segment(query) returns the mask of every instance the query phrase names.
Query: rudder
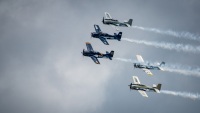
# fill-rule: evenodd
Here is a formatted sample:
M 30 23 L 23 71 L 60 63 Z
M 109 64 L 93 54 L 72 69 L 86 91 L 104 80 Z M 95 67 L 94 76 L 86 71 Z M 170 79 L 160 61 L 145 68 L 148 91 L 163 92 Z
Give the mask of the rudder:
M 111 51 L 110 54 L 112 58 L 114 55 L 114 51 Z
M 161 89 L 162 84 L 158 84 L 157 87 L 158 90 L 162 90 Z
M 122 36 L 122 32 L 119 32 L 117 36 L 117 40 L 120 41 Z
M 127 22 L 131 27 L 132 25 L 132 23 L 133 19 L 129 19 L 129 21 Z

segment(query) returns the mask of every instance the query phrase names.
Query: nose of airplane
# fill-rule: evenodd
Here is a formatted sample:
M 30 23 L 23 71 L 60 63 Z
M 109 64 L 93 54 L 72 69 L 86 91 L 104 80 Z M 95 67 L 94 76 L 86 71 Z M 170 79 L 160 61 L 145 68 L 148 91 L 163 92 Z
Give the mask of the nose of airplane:
M 130 87 L 131 90 L 132 83 L 129 84 L 131 85 L 127 85 Z
M 102 22 L 104 23 L 104 16 Z
M 84 48 L 82 52 L 81 52 L 83 56 L 84 54 Z
M 136 68 L 136 63 L 134 63 L 134 68 Z

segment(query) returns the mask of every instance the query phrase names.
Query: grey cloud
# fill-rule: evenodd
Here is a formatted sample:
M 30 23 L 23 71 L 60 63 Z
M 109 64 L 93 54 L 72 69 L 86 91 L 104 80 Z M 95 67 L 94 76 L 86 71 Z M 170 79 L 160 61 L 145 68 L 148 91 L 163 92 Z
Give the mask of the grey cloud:
M 132 81 L 130 77 L 134 75 L 139 76 L 142 83 L 149 85 L 160 82 L 163 84 L 163 89 L 167 90 L 193 92 L 200 92 L 198 87 L 199 79 L 194 77 L 184 76 L 175 76 L 175 73 L 152 71 L 156 75 L 152 77 L 148 77 L 140 70 L 133 70 L 132 64 L 125 63 L 113 60 L 100 59 L 101 65 L 95 65 L 90 58 L 82 57 L 81 52 L 87 41 L 91 42 L 94 49 L 102 52 L 115 50 L 115 57 L 134 59 L 136 54 L 141 54 L 145 58 L 152 61 L 157 61 L 176 62 L 179 64 L 199 67 L 199 55 L 170 51 L 128 43 L 123 41 L 109 41 L 110 46 L 106 46 L 96 39 L 90 39 L 90 32 L 94 31 L 93 24 L 98 24 L 103 31 L 111 33 L 116 32 L 111 27 L 103 25 L 101 21 L 105 11 L 109 12 L 113 18 L 121 20 L 132 18 L 134 19 L 134 25 L 146 27 L 152 27 L 164 29 L 172 29 L 178 31 L 186 31 L 194 33 L 198 32 L 199 27 L 197 23 L 199 19 L 198 1 L 162 1 L 156 0 L 152 1 L 138 0 L 133 1 L 129 0 L 125 1 L 80 1 L 60 0 L 56 1 L 52 0 L 29 1 L 21 0 L 16 1 L 12 0 L 10 1 L 0 1 L 0 8 L 0 72 L 0 94 L 1 98 L 0 105 L 0 112 L 8 113 L 12 112 L 19 113 L 31 113 L 56 112 L 63 113 L 69 112 L 73 113 L 84 112 L 109 112 L 162 112 L 166 113 L 171 112 L 199 112 L 199 101 L 194 101 L 166 95 L 152 93 L 148 93 L 150 98 L 145 99 L 135 91 L 129 91 L 128 84 Z M 166 36 L 134 29 L 121 28 L 124 37 L 156 41 L 169 41 L 193 44 L 197 45 L 199 42 L 188 41 L 179 39 L 169 38 Z

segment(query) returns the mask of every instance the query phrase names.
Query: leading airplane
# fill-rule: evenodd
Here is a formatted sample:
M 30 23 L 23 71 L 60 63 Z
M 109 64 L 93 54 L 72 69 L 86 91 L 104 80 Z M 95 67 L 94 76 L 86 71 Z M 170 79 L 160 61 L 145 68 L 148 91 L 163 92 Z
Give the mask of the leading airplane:
M 129 21 L 120 22 L 117 20 L 113 19 L 109 13 L 107 12 L 105 12 L 105 20 L 103 16 L 103 21 L 102 19 L 103 24 L 110 25 L 116 29 L 116 30 L 120 30 L 115 26 L 129 27 L 133 26 L 132 25 L 132 23 L 133 19 L 129 19 Z
M 91 58 L 96 64 L 100 64 L 100 61 L 99 63 L 98 58 L 107 58 L 111 60 L 112 60 L 113 54 L 114 56 L 114 51 L 111 51 L 110 54 L 107 50 L 106 53 L 106 54 L 101 53 L 93 50 L 92 45 L 88 42 L 86 42 L 86 44 L 87 50 L 84 50 L 84 48 L 82 53 L 84 57 L 85 56 L 91 57 Z
M 160 70 L 164 71 L 163 67 L 162 69 L 161 66 L 165 65 L 165 62 L 161 62 L 160 65 L 150 65 L 149 63 L 147 64 L 146 65 L 141 55 L 136 55 L 137 59 L 139 62 L 140 63 L 132 63 L 134 64 L 134 68 L 138 68 L 143 69 L 143 71 L 147 73 L 149 75 L 153 75 L 150 70 Z
M 116 40 L 120 41 L 122 36 L 122 32 L 117 33 L 119 34 L 114 33 L 114 35 L 106 34 L 108 33 L 103 33 L 98 25 L 94 25 L 95 31 L 97 32 L 92 32 L 91 35 L 91 37 L 95 38 L 99 38 L 105 45 L 109 45 L 109 44 L 106 39 Z
M 149 96 L 146 94 L 146 91 L 152 91 L 158 93 L 160 93 L 161 88 L 161 84 L 156 85 L 154 84 L 153 83 L 153 87 L 151 87 L 141 84 L 138 77 L 136 76 L 131 77 L 133 78 L 133 83 L 132 83 L 129 85 L 127 86 L 129 86 L 131 90 L 137 90 L 142 96 L 147 97 Z

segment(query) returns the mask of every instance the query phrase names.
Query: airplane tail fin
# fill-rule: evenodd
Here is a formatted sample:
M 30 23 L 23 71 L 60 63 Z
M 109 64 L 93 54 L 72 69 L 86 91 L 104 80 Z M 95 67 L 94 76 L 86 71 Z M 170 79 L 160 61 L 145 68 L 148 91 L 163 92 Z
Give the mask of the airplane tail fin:
M 158 84 L 156 88 L 160 91 L 161 89 L 162 84 Z
M 165 62 L 161 62 L 160 65 L 161 66 L 165 65 Z
M 116 38 L 119 42 L 120 41 L 122 36 L 122 32 L 117 33 L 119 34 L 114 33 L 115 37 L 115 40 Z
M 153 89 L 156 93 L 160 93 L 161 88 L 161 84 L 158 84 L 157 87 L 154 83 L 153 85 Z
M 122 36 L 122 32 L 119 32 L 117 36 L 117 40 L 120 41 Z
M 111 51 L 110 54 L 112 58 L 114 55 L 114 51 Z
M 131 27 L 132 25 L 132 23 L 133 19 L 129 19 L 129 21 L 127 22 Z
M 109 57 L 108 57 L 111 61 L 112 59 L 112 58 L 114 55 L 114 51 L 112 51 L 109 53 Z

